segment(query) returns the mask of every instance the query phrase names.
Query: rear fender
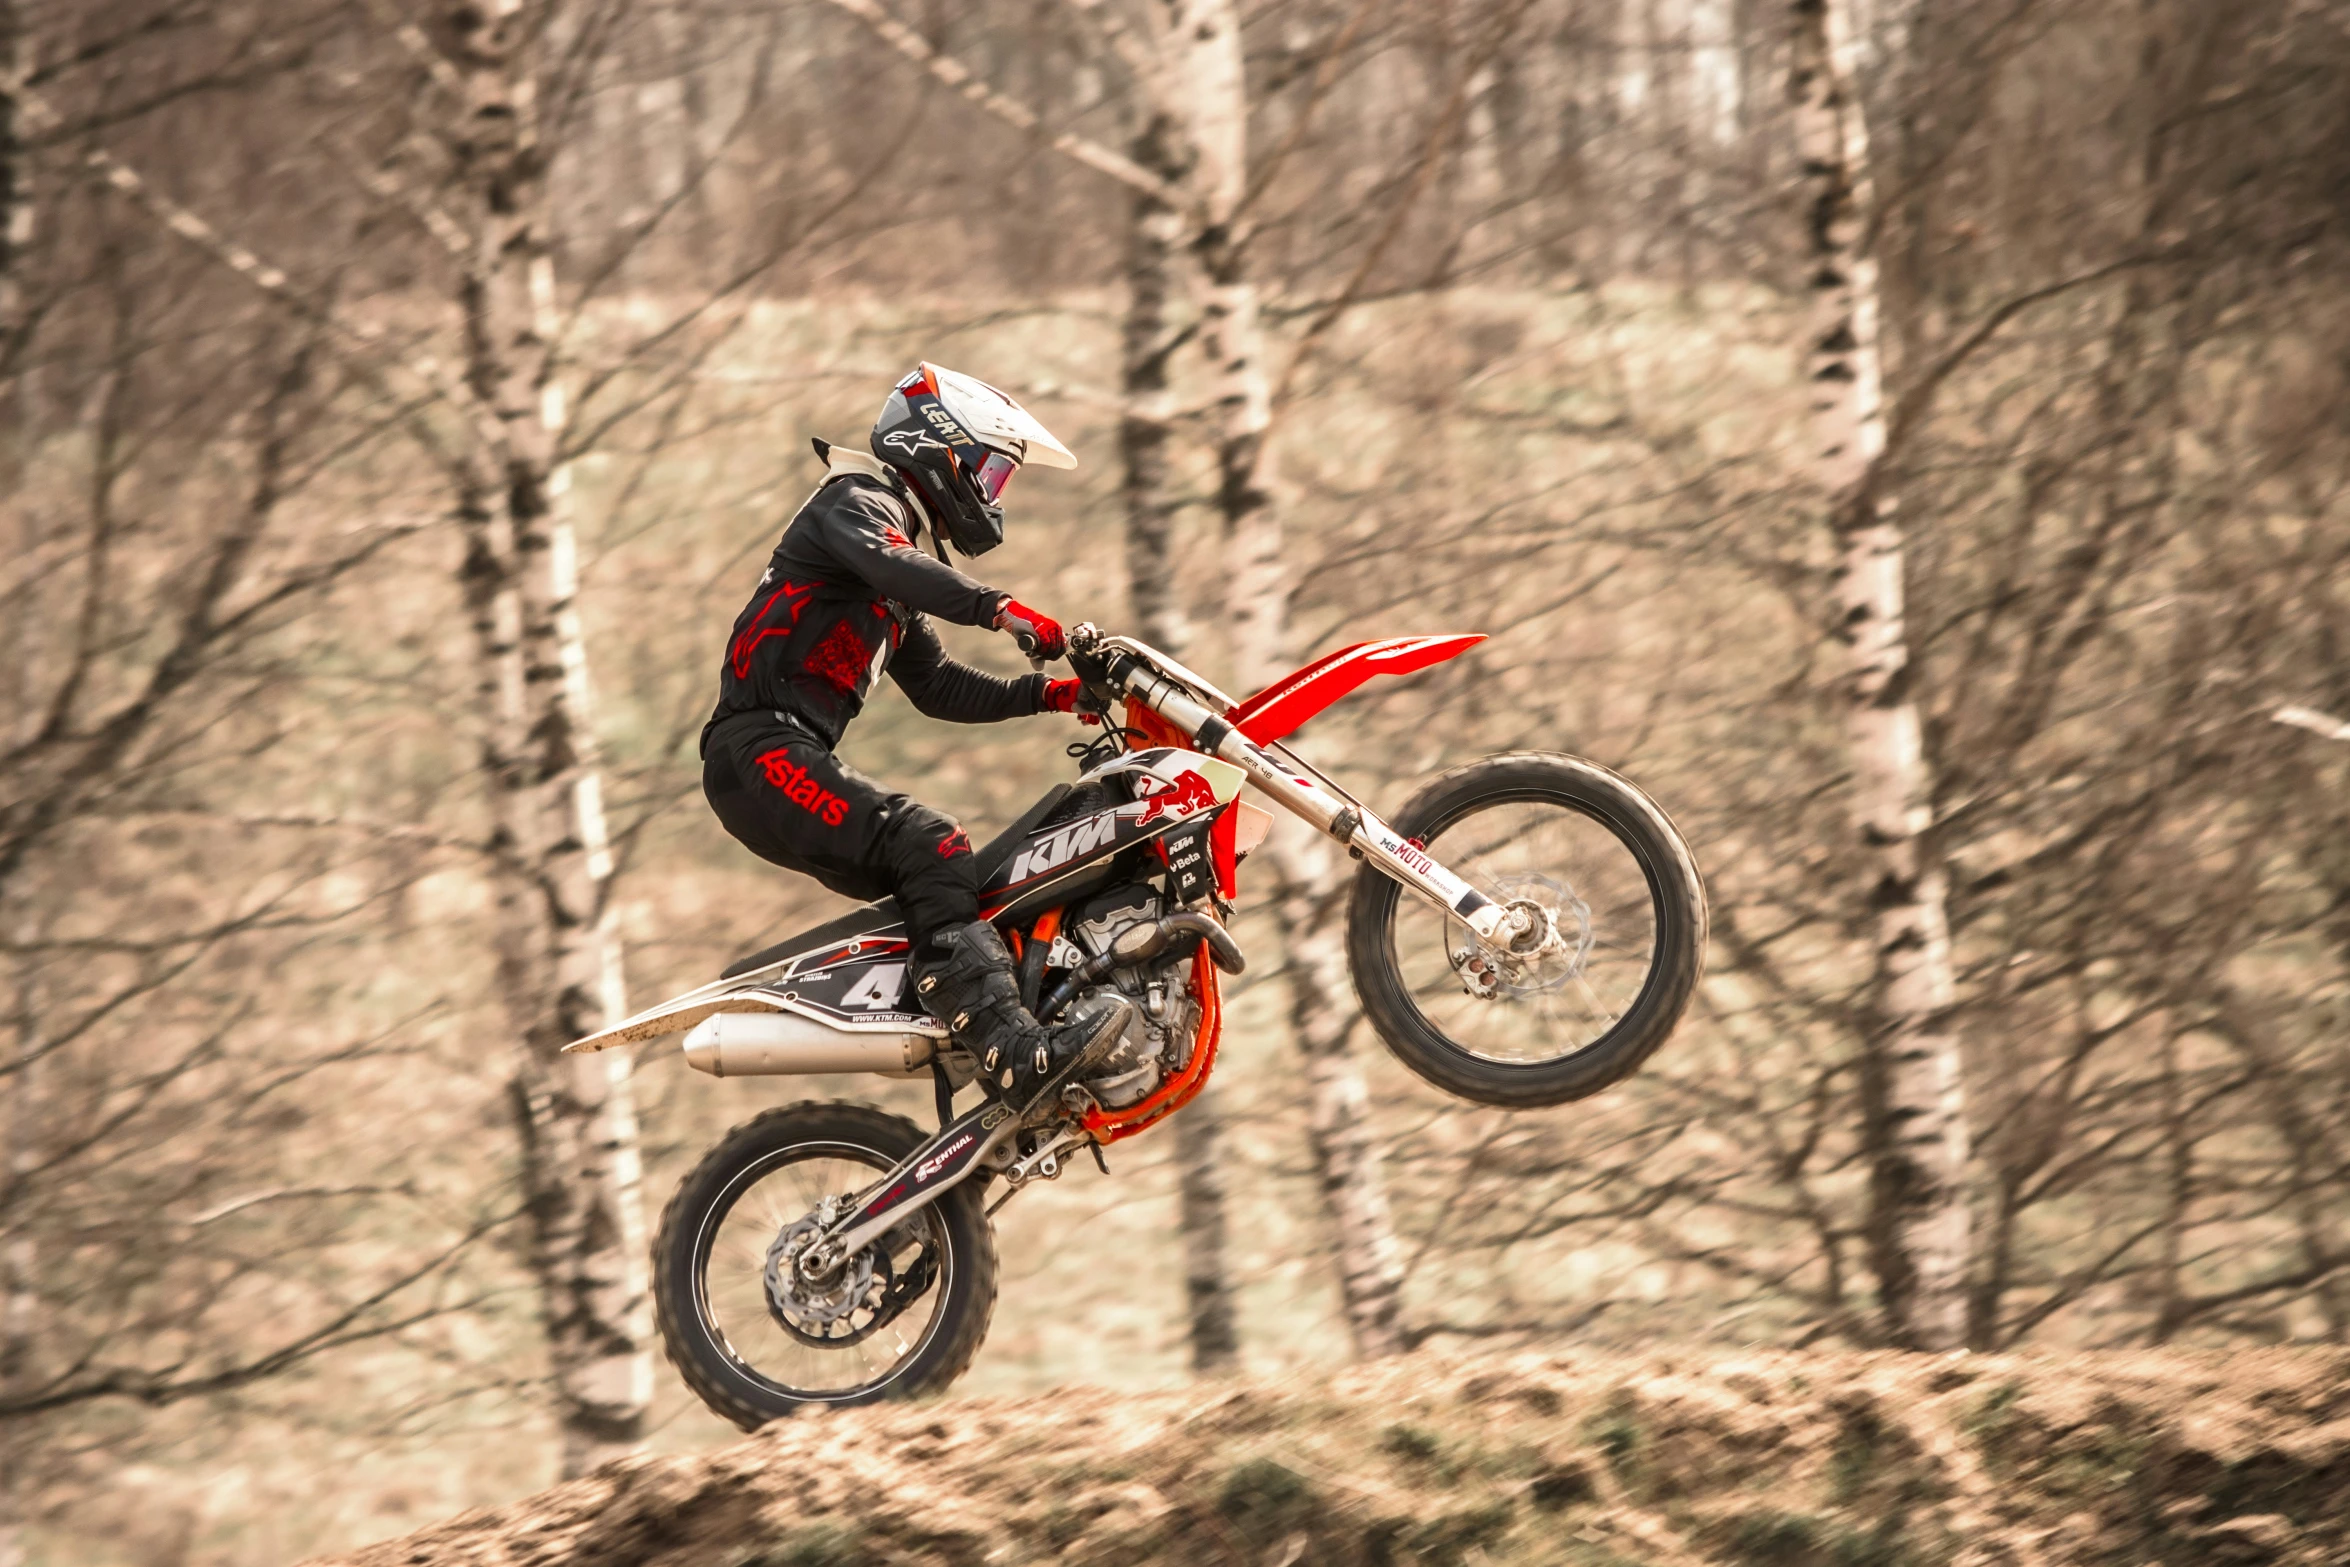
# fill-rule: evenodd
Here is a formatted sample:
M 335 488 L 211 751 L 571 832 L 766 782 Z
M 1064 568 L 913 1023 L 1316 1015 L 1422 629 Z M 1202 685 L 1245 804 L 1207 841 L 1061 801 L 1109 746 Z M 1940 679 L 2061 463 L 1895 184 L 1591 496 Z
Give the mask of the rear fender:
M 917 1033 L 943 1038 L 947 1030 L 921 1010 L 907 992 L 908 947 L 901 925 L 843 941 L 827 943 L 744 976 L 716 981 L 642 1012 L 564 1047 L 566 1053 L 592 1052 L 685 1032 L 713 1015 L 743 1012 L 794 1013 L 844 1033 Z
M 1453 658 L 1486 639 L 1482 633 L 1439 636 L 1402 637 L 1355 644 L 1328 654 L 1243 701 L 1226 717 L 1247 739 L 1261 745 L 1278 741 L 1376 675 L 1412 674 Z

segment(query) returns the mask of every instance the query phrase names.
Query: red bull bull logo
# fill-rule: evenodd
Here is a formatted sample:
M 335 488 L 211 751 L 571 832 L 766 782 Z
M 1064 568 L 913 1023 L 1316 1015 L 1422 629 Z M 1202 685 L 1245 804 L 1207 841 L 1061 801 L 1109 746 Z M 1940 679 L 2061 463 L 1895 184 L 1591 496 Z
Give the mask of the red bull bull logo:
M 1137 819 L 1137 826 L 1147 826 L 1163 818 L 1180 820 L 1200 811 L 1214 808 L 1218 803 L 1211 782 L 1197 770 L 1185 770 L 1170 784 L 1144 801 L 1142 811 Z

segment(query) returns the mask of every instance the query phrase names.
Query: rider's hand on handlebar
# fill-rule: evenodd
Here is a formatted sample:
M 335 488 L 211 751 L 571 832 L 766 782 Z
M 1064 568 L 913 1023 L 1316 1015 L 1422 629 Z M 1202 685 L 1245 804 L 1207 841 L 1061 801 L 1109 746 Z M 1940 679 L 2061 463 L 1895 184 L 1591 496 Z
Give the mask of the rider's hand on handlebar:
M 993 626 L 1012 635 L 1024 653 L 1031 657 L 1051 661 L 1065 656 L 1067 650 L 1065 634 L 1060 624 L 1051 618 L 1012 599 L 997 615 Z
M 1098 726 L 1102 720 L 1099 713 L 1080 705 L 1084 697 L 1083 682 L 1073 679 L 1047 680 L 1043 690 L 1040 710 L 1073 714 L 1084 724 Z

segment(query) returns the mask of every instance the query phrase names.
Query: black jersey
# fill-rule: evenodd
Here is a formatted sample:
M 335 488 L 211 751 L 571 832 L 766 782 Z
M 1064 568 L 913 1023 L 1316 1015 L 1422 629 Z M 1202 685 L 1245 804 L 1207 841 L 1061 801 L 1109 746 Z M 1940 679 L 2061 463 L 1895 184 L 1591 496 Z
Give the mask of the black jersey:
M 738 711 L 775 711 L 796 716 L 830 747 L 836 744 L 885 668 L 921 712 L 959 722 L 987 722 L 1039 712 L 1045 681 L 1042 674 L 1007 680 L 950 658 L 926 615 L 973 627 L 990 625 L 1011 596 L 986 587 L 921 551 L 912 541 L 918 525 L 909 500 L 883 478 L 834 457 L 834 472 L 791 520 L 727 641 L 712 725 Z

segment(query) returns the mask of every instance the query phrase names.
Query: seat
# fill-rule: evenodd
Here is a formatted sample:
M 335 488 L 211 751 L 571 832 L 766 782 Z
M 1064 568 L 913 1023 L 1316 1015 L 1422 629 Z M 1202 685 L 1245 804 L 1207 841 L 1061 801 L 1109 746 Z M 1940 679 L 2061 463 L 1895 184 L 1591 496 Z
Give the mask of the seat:
M 722 971 L 721 979 L 732 979 L 832 943 L 897 925 L 902 920 L 894 898 L 885 898 L 850 911 L 830 921 L 736 960 Z M 974 854 L 975 877 L 982 887 L 1007 865 L 1033 829 L 1069 796 L 1073 787 L 1065 782 L 1056 785 L 1010 826 Z

